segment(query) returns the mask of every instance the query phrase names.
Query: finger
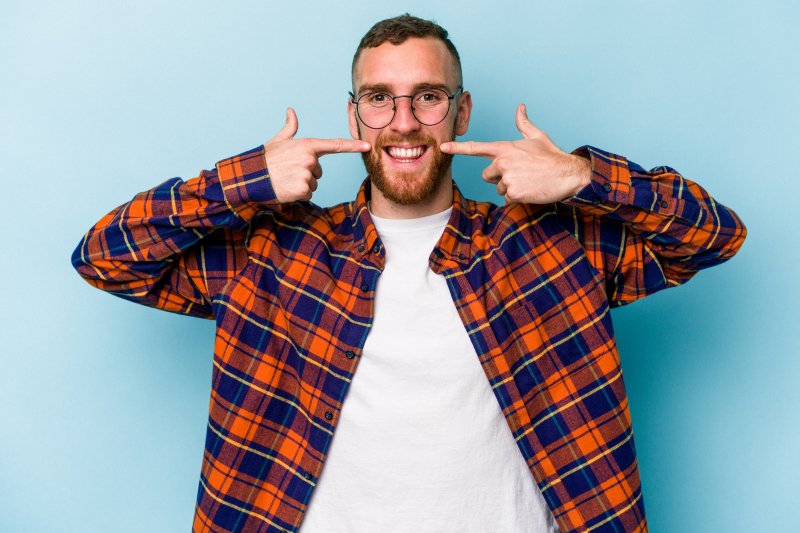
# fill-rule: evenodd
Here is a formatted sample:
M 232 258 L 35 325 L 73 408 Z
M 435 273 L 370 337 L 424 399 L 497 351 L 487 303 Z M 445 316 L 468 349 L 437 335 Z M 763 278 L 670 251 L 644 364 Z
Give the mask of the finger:
M 494 158 L 499 154 L 501 147 L 501 143 L 497 142 L 475 142 L 473 141 L 459 142 L 452 141 L 441 144 L 440 148 L 442 152 L 450 154 L 455 154 Z
M 317 190 L 318 186 L 318 182 L 316 178 L 312 178 L 310 181 L 309 186 L 311 191 L 313 192 Z
M 323 173 L 321 166 L 318 162 L 311 168 L 311 173 L 314 178 L 316 179 L 320 179 Z
M 530 120 L 527 116 L 527 112 L 525 104 L 520 104 L 517 109 L 516 116 L 516 124 L 517 128 L 523 136 L 523 137 L 527 139 L 535 136 L 541 132 Z
M 482 179 L 487 182 L 495 184 L 502 178 L 502 174 L 493 161 L 490 165 L 485 168 L 482 173 Z
M 506 196 L 507 189 L 506 185 L 501 181 L 499 181 L 496 185 L 496 190 L 498 195 L 502 196 Z
M 315 154 L 319 156 L 337 153 L 345 153 L 366 152 L 371 149 L 371 145 L 366 141 L 338 138 L 333 139 L 308 139 L 312 150 Z
M 286 121 L 284 127 L 268 142 L 287 140 L 293 138 L 298 129 L 298 120 L 295 111 L 289 106 L 286 113 Z

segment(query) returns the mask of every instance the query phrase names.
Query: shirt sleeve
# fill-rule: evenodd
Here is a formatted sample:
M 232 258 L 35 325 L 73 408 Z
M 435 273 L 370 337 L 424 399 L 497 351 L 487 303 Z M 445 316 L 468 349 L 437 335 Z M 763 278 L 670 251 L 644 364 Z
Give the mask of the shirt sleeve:
M 80 275 L 92 285 L 120 297 L 164 310 L 206 318 L 213 318 L 211 300 L 247 263 L 245 241 L 250 220 L 261 210 L 279 206 L 266 169 L 263 146 L 216 163 L 215 170 L 204 170 L 191 179 L 172 178 L 149 190 L 138 194 L 130 201 L 114 209 L 91 228 L 73 252 L 72 263 Z
M 558 203 L 557 207 L 565 219 L 565 223 L 582 244 L 591 262 L 605 278 L 607 296 L 612 307 L 626 304 L 665 288 L 683 284 L 700 270 L 722 263 L 733 256 L 740 248 L 746 236 L 746 227 L 733 211 L 714 200 L 705 190 L 670 167 L 661 166 L 648 171 L 623 157 L 586 145 L 572 152 L 590 160 L 592 168 L 591 182 L 576 194 Z

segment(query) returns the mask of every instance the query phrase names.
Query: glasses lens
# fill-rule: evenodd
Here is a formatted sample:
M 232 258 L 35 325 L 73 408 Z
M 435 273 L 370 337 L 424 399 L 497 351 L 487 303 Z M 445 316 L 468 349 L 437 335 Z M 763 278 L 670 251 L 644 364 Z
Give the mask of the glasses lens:
M 445 91 L 438 89 L 426 89 L 416 93 L 413 97 L 412 109 L 415 116 L 419 122 L 425 125 L 434 125 L 439 123 L 444 120 L 448 112 L 450 103 L 449 96 Z
M 394 116 L 395 108 L 392 96 L 386 93 L 378 92 L 364 94 L 359 98 L 357 104 L 357 110 L 360 118 L 365 125 L 371 128 L 378 129 L 385 127 L 391 122 Z

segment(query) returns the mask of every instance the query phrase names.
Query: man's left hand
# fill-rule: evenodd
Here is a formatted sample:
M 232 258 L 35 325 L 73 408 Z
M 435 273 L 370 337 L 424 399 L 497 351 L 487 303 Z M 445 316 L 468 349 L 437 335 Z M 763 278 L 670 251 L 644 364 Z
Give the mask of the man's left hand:
M 591 164 L 586 158 L 562 152 L 549 138 L 546 134 L 531 123 L 527 116 L 525 105 L 521 103 L 516 112 L 516 125 L 524 139 L 515 141 L 479 142 L 470 141 L 462 142 L 445 142 L 439 148 L 445 153 L 485 157 L 493 160 L 484 170 L 481 177 L 486 181 L 496 185 L 497 193 L 503 197 L 507 203 L 520 203 L 543 204 L 559 201 L 574 195 L 590 182 L 591 172 Z

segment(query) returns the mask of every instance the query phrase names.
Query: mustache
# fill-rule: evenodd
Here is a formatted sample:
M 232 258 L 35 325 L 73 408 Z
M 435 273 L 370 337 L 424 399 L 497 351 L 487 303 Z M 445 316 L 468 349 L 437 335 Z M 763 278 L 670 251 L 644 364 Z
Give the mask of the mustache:
M 439 144 L 433 137 L 420 134 L 412 134 L 404 136 L 390 135 L 384 136 L 380 136 L 375 143 L 374 146 L 375 151 L 380 151 L 387 146 L 403 144 L 424 144 L 436 149 L 438 149 Z

